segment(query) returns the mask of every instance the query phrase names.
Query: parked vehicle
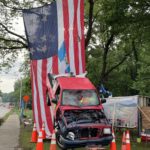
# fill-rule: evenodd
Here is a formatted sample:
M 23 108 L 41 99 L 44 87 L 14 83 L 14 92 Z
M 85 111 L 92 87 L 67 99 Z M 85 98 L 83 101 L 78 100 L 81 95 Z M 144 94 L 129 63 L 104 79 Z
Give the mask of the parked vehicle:
M 55 111 L 55 117 L 56 136 L 56 140 L 59 147 L 63 149 L 74 148 L 81 147 L 89 145 L 99 145 L 103 146 L 107 145 L 112 141 L 112 137 L 111 126 L 108 121 L 104 113 L 102 103 L 106 101 L 101 99 L 100 98 L 95 87 L 90 81 L 88 78 L 84 77 L 64 77 L 62 76 L 55 78 L 54 82 L 52 82 L 52 78 L 50 75 L 49 86 L 49 93 L 51 101 L 55 104 L 56 104 Z M 52 97 L 52 92 L 53 94 L 53 100 Z M 53 89 L 50 88 L 53 86 Z
M 142 132 L 141 133 L 141 140 L 144 141 L 150 141 L 150 129 L 146 129 Z

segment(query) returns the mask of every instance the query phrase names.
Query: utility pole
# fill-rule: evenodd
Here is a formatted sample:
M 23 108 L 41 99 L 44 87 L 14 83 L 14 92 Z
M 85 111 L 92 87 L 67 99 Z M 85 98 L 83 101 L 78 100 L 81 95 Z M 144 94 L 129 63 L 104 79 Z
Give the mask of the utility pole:
M 1 85 L 2 81 L 0 79 L 0 103 L 2 102 L 2 98 L 1 95 L 2 97 L 1 93 L 2 95 Z
M 24 101 L 22 99 L 22 78 L 20 76 L 20 122 L 22 123 L 24 116 Z
M 22 78 L 20 76 L 20 108 L 21 110 L 22 98 Z

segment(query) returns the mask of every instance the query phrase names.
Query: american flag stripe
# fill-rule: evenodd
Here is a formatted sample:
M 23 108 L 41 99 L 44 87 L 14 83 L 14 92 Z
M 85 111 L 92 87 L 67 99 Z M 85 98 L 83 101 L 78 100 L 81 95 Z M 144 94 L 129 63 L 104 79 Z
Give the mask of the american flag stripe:
M 32 101 L 34 101 L 33 107 L 34 105 L 34 116 L 38 132 L 42 128 L 42 124 L 44 121 L 45 125 L 45 130 L 48 138 L 49 137 L 50 137 L 53 129 L 52 122 L 53 122 L 50 109 L 47 105 L 46 98 L 46 93 L 47 89 L 46 85 L 47 71 L 48 73 L 47 68 L 48 70 L 47 65 L 49 65 L 50 67 L 52 60 L 51 58 L 47 59 L 39 60 L 32 60 L 33 64 L 32 62 L 33 67 L 31 68 L 34 68 L 32 72 L 33 84 L 32 89 L 33 95 L 33 99 L 37 99 Z M 35 80 L 34 78 L 35 76 Z
M 85 72 L 85 60 L 84 39 L 84 13 L 83 15 L 84 7 L 84 1 L 82 0 L 57 0 L 57 12 L 58 18 L 57 16 L 58 24 L 58 49 L 61 47 L 63 42 L 65 42 L 66 49 L 67 53 L 67 59 L 69 63 L 70 67 L 70 70 L 76 74 L 81 74 Z M 53 130 L 53 108 L 48 106 L 47 107 L 46 96 L 46 90 L 47 92 L 46 82 L 47 74 L 51 72 L 51 73 L 56 74 L 65 73 L 65 64 L 61 62 L 60 61 L 57 55 L 54 56 L 49 58 L 38 60 L 32 60 L 31 63 L 31 69 L 32 85 L 33 105 L 34 117 L 38 131 L 40 130 L 42 126 L 42 122 L 45 122 L 45 126 L 47 137 L 51 137 L 51 134 Z
M 47 72 L 46 75 L 51 72 L 52 72 L 52 58 L 47 58 L 47 62 L 46 66 L 47 64 L 47 70 L 46 68 Z M 52 123 L 54 123 L 54 119 L 53 115 L 54 117 L 54 112 L 53 107 L 50 106 L 47 110 L 47 111 L 51 113 L 48 115 L 47 115 L 52 121 Z M 51 131 L 53 130 L 51 129 L 52 127 L 50 123 L 49 125 L 50 127 L 49 127 L 51 130 L 50 131 Z
M 73 20 L 74 24 L 73 27 L 74 25 L 73 29 L 74 28 L 73 32 L 74 38 L 73 37 L 74 47 L 74 55 L 75 61 L 74 64 L 75 62 L 76 74 L 79 74 L 79 66 L 78 51 L 78 37 L 77 22 L 77 10 L 78 2 L 77 4 L 75 0 L 74 3 L 74 22 Z
M 33 109 L 32 107 L 33 111 L 34 121 L 36 123 L 36 127 L 39 132 L 40 127 L 39 126 L 39 121 L 38 117 L 39 119 L 38 114 L 37 105 L 37 101 L 34 100 L 38 98 L 35 97 L 37 97 L 37 93 L 35 87 L 36 87 L 35 84 L 35 78 L 33 70 L 32 61 L 31 62 L 31 67 L 30 65 L 31 69 L 31 79 L 32 85 L 31 83 L 32 87 L 32 93 L 33 99 L 32 103 Z
M 41 117 L 42 123 L 39 124 L 41 125 L 44 121 L 45 123 L 45 128 L 47 132 L 48 136 L 50 134 L 47 126 L 47 123 L 45 111 L 46 109 L 45 110 L 44 97 L 45 92 L 44 94 L 43 92 L 45 87 L 43 82 L 45 81 L 44 75 L 45 71 L 43 67 L 44 65 L 43 64 L 45 60 L 38 60 L 38 66 L 37 64 L 38 69 L 37 67 L 38 73 L 37 75 L 38 79 L 38 84 L 37 82 L 38 86 L 39 94 L 40 98 L 39 96 L 40 103 L 41 113 L 40 111 L 42 118 Z M 41 126 L 40 127 L 41 129 Z
M 53 72 L 52 69 L 52 58 L 47 58 L 47 74 L 51 72 Z
M 84 12 L 83 14 L 84 10 L 84 0 L 80 0 L 80 15 L 81 29 L 81 36 L 82 34 L 81 39 L 81 54 L 79 54 L 79 57 L 83 58 L 81 59 L 82 61 L 83 62 L 78 65 L 80 65 L 82 69 L 80 73 L 81 75 L 84 71 L 85 73 L 85 50 L 84 35 Z
M 58 72 L 58 56 L 53 56 L 52 59 L 52 73 L 57 74 L 58 74 L 59 70 Z
M 33 106 L 34 116 L 34 120 L 36 124 L 37 129 L 39 132 L 40 129 L 41 115 L 40 111 L 41 113 L 40 108 L 39 101 L 38 94 L 39 96 L 37 88 L 35 87 L 37 87 L 36 84 L 36 73 L 37 75 L 36 70 L 37 64 L 36 66 L 37 61 L 31 61 L 31 66 L 32 70 L 31 68 L 32 74 L 32 88 L 33 102 Z
M 56 1 L 57 5 L 57 13 L 58 27 L 58 54 L 59 52 L 60 47 L 61 49 L 62 44 L 64 41 L 64 24 L 63 13 L 63 9 L 62 0 L 58 0 Z M 63 72 L 64 70 L 64 66 L 62 65 L 64 65 L 58 58 L 58 69 L 59 73 L 65 73 Z
M 74 39 L 73 34 L 73 28 L 74 14 L 74 5 L 73 0 L 69 0 L 68 3 L 69 17 L 69 56 L 71 59 L 70 60 L 70 64 L 71 72 L 74 72 L 76 75 L 75 65 L 74 52 L 74 48 L 73 37 Z
M 37 93 L 35 99 L 36 97 L 37 103 L 37 108 L 34 108 L 38 110 L 38 115 L 37 113 L 38 117 L 39 127 L 40 128 L 42 127 L 40 126 L 42 123 L 42 119 L 41 115 L 42 117 L 41 111 L 40 102 L 40 98 L 39 93 L 40 95 L 38 85 L 39 80 L 37 75 L 39 74 L 38 71 L 38 61 L 33 61 L 33 65 L 34 71 L 33 69 L 34 73 L 35 81 L 34 81 L 36 93 Z
M 82 11 L 80 6 L 81 4 L 80 5 L 81 1 L 81 0 L 78 1 L 77 14 L 77 22 L 78 26 L 77 24 L 78 28 L 78 34 L 81 39 L 81 19 L 80 15 L 81 13 L 80 12 Z
M 51 126 L 52 122 L 51 114 L 49 110 L 49 106 L 47 106 L 46 97 L 47 88 L 46 86 L 47 72 L 47 64 L 48 60 L 46 59 L 45 58 L 42 62 L 42 67 L 41 65 L 42 69 L 42 86 L 41 84 L 42 88 L 42 92 L 44 93 L 40 93 L 43 95 L 41 99 L 42 99 L 41 107 L 43 106 L 44 111 L 45 109 L 45 114 L 43 110 L 43 112 L 45 116 L 44 115 L 43 121 L 45 124 L 45 129 L 48 135 L 52 134 L 49 132 L 53 130 L 53 127 Z M 47 117 L 48 116 L 50 117 Z
M 69 19 L 68 4 L 68 0 L 63 0 L 63 9 L 64 23 L 64 28 L 68 30 L 65 30 L 64 33 L 64 39 L 66 46 L 67 56 L 68 62 L 70 62 L 69 53 L 69 29 L 68 31 L 69 27 Z

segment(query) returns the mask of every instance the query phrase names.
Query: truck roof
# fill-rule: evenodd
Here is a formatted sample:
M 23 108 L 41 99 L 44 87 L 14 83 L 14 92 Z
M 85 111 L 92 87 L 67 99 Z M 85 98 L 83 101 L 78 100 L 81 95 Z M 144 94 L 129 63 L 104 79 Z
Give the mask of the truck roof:
M 88 78 L 84 77 L 60 77 L 58 78 L 57 79 L 59 86 L 60 84 L 61 89 L 73 89 L 75 90 L 80 89 L 84 89 L 86 90 L 91 89 L 95 90 L 96 89 L 94 85 L 92 84 Z

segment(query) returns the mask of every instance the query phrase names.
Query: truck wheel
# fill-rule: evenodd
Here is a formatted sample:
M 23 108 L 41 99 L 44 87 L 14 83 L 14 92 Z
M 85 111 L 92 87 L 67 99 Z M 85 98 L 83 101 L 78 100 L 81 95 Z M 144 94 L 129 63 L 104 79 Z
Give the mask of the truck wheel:
M 58 130 L 56 133 L 56 142 L 59 147 L 63 150 L 67 150 L 67 149 L 63 144 L 60 139 L 60 135 L 61 136 Z

